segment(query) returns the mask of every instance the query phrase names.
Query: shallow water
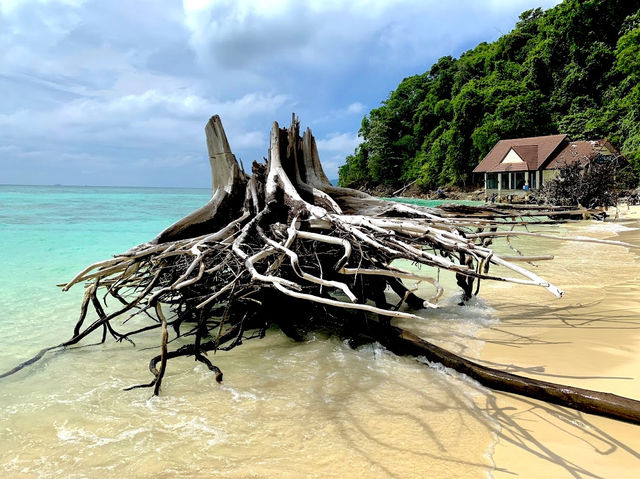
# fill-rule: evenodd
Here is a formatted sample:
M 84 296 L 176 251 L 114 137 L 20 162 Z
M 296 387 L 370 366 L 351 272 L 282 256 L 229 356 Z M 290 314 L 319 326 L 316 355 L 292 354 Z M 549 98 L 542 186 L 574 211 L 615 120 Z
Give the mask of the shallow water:
M 212 358 L 225 374 L 222 386 L 216 383 L 207 369 L 185 358 L 170 362 L 160 397 L 150 399 L 150 390 L 121 391 L 123 387 L 148 381 L 147 360 L 157 352 L 143 349 L 157 343 L 154 335 L 134 346 L 112 343 L 53 354 L 24 371 L 0 382 L 0 476 L 5 477 L 290 477 L 421 477 L 461 478 L 486 477 L 492 466 L 490 454 L 498 424 L 475 406 L 474 400 L 487 392 L 470 381 L 409 359 L 394 357 L 376 345 L 353 350 L 339 340 L 319 336 L 303 343 L 294 343 L 274 329 L 264 340 L 250 341 L 232 351 Z M 207 190 L 0 186 L 0 371 L 5 371 L 43 347 L 68 339 L 77 317 L 82 287 L 63 293 L 55 285 L 66 281 L 85 266 L 142 242 L 209 199 Z M 479 299 L 463 309 L 456 306 L 455 288 L 449 287 L 441 310 L 425 313 L 429 320 L 404 325 L 457 351 L 475 355 L 483 343 L 475 337 L 478 329 L 492 322 L 493 311 Z

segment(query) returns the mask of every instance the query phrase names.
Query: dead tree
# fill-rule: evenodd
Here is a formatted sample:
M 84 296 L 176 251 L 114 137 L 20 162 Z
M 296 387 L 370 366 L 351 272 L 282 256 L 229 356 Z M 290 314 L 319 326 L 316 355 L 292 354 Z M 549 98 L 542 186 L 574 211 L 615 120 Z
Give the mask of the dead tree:
M 615 156 L 611 158 L 575 158 L 570 162 L 563 164 L 559 169 L 557 177 L 544 184 L 541 193 L 541 198 L 546 204 L 562 206 L 576 206 L 581 205 L 591 208 L 616 206 L 621 195 L 632 184 L 637 184 L 637 180 L 633 175 L 627 161 L 622 156 Z
M 519 209 L 488 209 L 436 210 L 383 201 L 360 192 L 332 186 L 322 169 L 313 136 L 308 128 L 301 138 L 295 115 L 288 130 L 273 124 L 267 163 L 253 163 L 251 176 L 245 173 L 232 154 L 219 117 L 213 116 L 205 128 L 212 172 L 213 195 L 206 205 L 161 232 L 156 238 L 113 258 L 88 266 L 64 286 L 64 291 L 81 282 L 86 286 L 80 316 L 70 340 L 46 349 L 0 377 L 12 374 L 43 357 L 48 351 L 73 347 L 95 332 L 101 332 L 103 343 L 108 336 L 132 342 L 139 335 L 159 331 L 159 353 L 150 360 L 151 381 L 134 387 L 152 387 L 158 395 L 169 359 L 186 355 L 206 364 L 220 382 L 223 374 L 206 356 L 209 351 L 230 350 L 253 338 L 262 338 L 274 324 L 290 337 L 299 340 L 311 331 L 323 331 L 349 339 L 353 345 L 377 341 L 398 355 L 420 356 L 465 374 L 489 387 L 623 420 L 640 423 L 640 402 L 618 396 L 525 378 L 483 366 L 445 350 L 390 323 L 395 318 L 421 318 L 410 311 L 425 308 L 436 308 L 442 289 L 435 277 L 397 267 L 393 261 L 404 258 L 434 271 L 442 269 L 454 272 L 463 291 L 463 300 L 477 294 L 480 280 L 504 281 L 544 288 L 559 298 L 563 291 L 516 263 L 548 257 L 500 256 L 488 247 L 495 237 L 528 234 L 503 227 L 517 225 L 520 217 L 547 223 L 559 210 Z M 431 297 L 422 299 L 406 288 L 403 280 L 420 280 L 434 286 Z M 115 320 L 135 317 L 148 321 L 128 331 Z M 511 270 L 510 277 L 490 273 L 492 264 Z M 106 298 L 118 301 L 119 308 L 106 309 Z M 98 318 L 85 324 L 90 306 Z M 391 305 L 387 288 L 398 296 Z

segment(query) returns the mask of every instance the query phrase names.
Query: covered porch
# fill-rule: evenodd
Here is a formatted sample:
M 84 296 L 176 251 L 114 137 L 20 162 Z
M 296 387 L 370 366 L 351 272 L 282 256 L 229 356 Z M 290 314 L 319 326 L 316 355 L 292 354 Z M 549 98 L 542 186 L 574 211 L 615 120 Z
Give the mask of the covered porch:
M 487 196 L 495 193 L 500 196 L 509 195 L 525 195 L 541 187 L 543 179 L 539 170 L 535 171 L 523 171 L 501 172 L 494 173 L 484 172 L 484 186 Z M 529 187 L 528 191 L 524 189 L 526 183 Z

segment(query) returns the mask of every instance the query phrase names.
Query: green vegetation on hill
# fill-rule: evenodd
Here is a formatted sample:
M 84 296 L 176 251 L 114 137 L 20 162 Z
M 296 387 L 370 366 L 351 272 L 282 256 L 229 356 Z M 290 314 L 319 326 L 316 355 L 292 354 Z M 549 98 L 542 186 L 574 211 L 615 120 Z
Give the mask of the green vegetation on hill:
M 434 188 L 440 185 L 469 185 L 474 181 L 471 171 L 499 139 L 566 133 L 573 140 L 607 138 L 628 158 L 636 172 L 640 173 L 640 0 L 566 0 L 545 12 L 539 8 L 523 12 L 514 30 L 492 43 L 482 43 L 455 59 L 449 56 L 440 58 L 427 72 L 404 79 L 379 108 L 373 109 L 362 121 L 360 132 L 362 143 L 339 170 L 340 185 L 355 187 L 381 185 L 393 187 L 415 180 L 422 188 Z

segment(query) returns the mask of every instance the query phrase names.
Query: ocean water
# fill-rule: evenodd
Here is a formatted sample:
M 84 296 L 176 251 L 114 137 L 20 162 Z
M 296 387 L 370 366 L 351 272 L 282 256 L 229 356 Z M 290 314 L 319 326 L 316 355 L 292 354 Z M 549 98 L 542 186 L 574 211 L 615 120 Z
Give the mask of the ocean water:
M 46 343 L 45 331 L 63 321 L 72 322 L 81 288 L 63 294 L 56 285 L 67 281 L 88 264 L 104 259 L 150 239 L 162 229 L 207 201 L 210 191 L 202 189 L 119 188 L 14 186 L 0 186 L 0 310 L 2 315 L 0 325 L 9 344 L 0 353 L 0 362 L 31 353 L 20 340 L 22 327 L 29 327 L 28 344 L 35 346 Z M 64 340 L 70 330 L 61 324 Z
M 224 371 L 224 382 L 218 385 L 205 367 L 186 358 L 170 361 L 160 397 L 151 398 L 151 390 L 122 391 L 124 387 L 150 380 L 147 365 L 159 338 L 153 333 L 134 346 L 112 342 L 55 353 L 11 377 L 0 380 L 0 478 L 213 477 L 313 477 L 484 478 L 492 471 L 491 449 L 496 439 L 497 424 L 476 406 L 488 392 L 473 382 L 408 358 L 397 358 L 374 344 L 354 350 L 335 338 L 317 337 L 296 344 L 274 329 L 264 340 L 250 341 L 232 351 L 215 355 L 212 361 Z M 209 200 L 208 190 L 190 189 L 0 186 L 0 372 L 9 369 L 41 349 L 69 338 L 78 315 L 83 286 L 79 284 L 64 294 L 56 285 L 69 280 L 82 268 L 154 237 L 157 232 Z M 451 279 L 442 278 L 449 285 L 440 310 L 426 312 L 424 321 L 402 324 L 460 353 L 475 354 L 482 346 L 475 332 L 494 321 L 492 310 L 479 299 L 461 309 L 456 304 L 458 295 Z

